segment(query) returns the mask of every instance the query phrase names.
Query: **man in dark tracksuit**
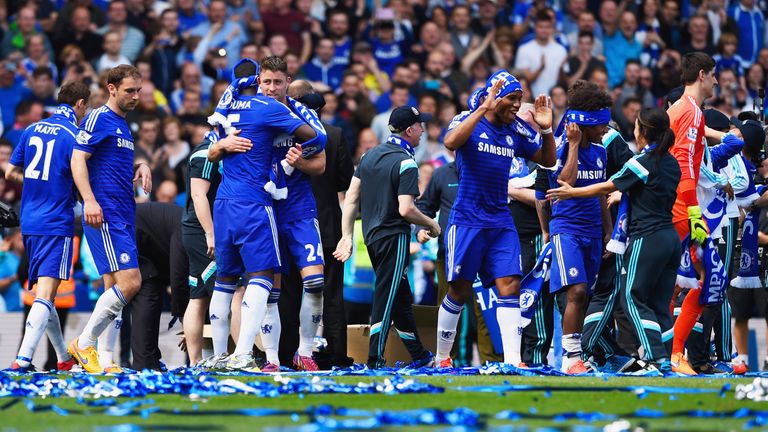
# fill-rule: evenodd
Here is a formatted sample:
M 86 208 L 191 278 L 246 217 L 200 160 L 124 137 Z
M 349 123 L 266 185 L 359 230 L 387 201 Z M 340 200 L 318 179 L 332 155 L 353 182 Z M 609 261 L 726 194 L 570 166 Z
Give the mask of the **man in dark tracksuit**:
M 362 158 L 352 180 L 344 202 L 342 221 L 342 236 L 333 255 L 343 262 L 351 257 L 353 228 L 359 203 L 365 241 L 376 277 L 371 319 L 368 365 L 371 369 L 385 366 L 384 351 L 391 323 L 395 325 L 397 332 L 412 358 L 414 368 L 433 364 L 434 355 L 426 350 L 419 339 L 412 308 L 413 297 L 407 277 L 408 255 L 411 224 L 428 227 L 431 237 L 437 237 L 441 231 L 439 225 L 419 211 L 413 200 L 419 195 L 418 182 L 418 167 L 414 159 L 414 146 L 418 146 L 420 137 L 424 132 L 423 122 L 431 120 L 431 115 L 421 114 L 415 107 L 397 107 L 390 116 L 389 126 L 393 134 L 386 141 L 367 152 Z
M 341 129 L 323 122 L 328 138 L 325 149 L 326 155 L 326 166 L 324 174 L 310 177 L 312 190 L 316 201 L 317 211 L 324 256 L 330 258 L 341 236 L 341 210 L 338 204 L 338 192 L 347 191 L 354 168 L 347 150 L 347 144 Z M 324 268 L 323 315 L 323 336 L 328 344 L 325 352 L 315 353 L 315 359 L 321 369 L 329 369 L 333 366 L 345 367 L 352 364 L 347 355 L 347 327 L 343 296 L 343 282 L 344 266 L 340 261 L 333 259 L 326 259 Z M 299 313 L 302 289 L 283 289 L 278 305 L 280 312 L 282 330 L 280 339 L 279 354 L 281 363 L 290 364 L 299 344 Z M 292 83 L 288 91 L 289 95 L 304 103 L 310 108 L 319 112 L 324 102 L 322 95 L 315 93 L 320 99 L 304 99 L 302 95 L 297 94 Z M 301 275 L 295 265 L 291 265 L 290 274 L 282 283 L 287 287 L 302 287 Z
M 163 302 L 163 293 L 170 284 L 173 298 L 174 314 L 183 314 L 184 304 L 188 297 L 188 258 L 182 242 L 181 224 L 182 208 L 174 204 L 149 202 L 136 205 L 136 238 L 142 282 L 141 289 L 131 302 L 132 308 L 132 319 L 131 347 L 133 354 L 133 368 L 138 370 L 147 369 L 160 369 L 161 354 L 158 345 L 160 318 Z

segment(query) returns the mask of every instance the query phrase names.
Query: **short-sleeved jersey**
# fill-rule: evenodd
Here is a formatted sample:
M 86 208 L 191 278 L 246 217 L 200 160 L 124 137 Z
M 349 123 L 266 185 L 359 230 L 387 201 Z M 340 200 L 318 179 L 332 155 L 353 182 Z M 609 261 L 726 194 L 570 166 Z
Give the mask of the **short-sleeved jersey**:
M 523 121 L 516 119 L 513 123 L 499 127 L 483 118 L 471 134 L 467 141 L 456 151 L 456 164 L 459 174 L 458 194 L 449 219 L 449 224 L 482 228 L 497 228 L 503 226 L 514 226 L 513 218 L 507 206 L 507 186 L 512 160 L 515 156 L 529 159 L 541 148 L 541 136 Z M 469 116 L 471 112 L 465 111 L 455 117 L 449 126 L 449 131 L 456 127 Z
M 102 209 L 105 221 L 124 223 L 133 226 L 135 218 L 135 205 L 133 183 L 134 142 L 127 121 L 105 105 L 90 112 L 81 123 L 74 148 L 91 154 L 87 163 L 91 187 L 95 197 Z
M 593 198 L 576 198 L 557 202 L 552 207 L 550 226 L 551 235 L 566 233 L 596 238 L 602 237 L 602 215 L 599 197 Z M 577 179 L 573 187 L 582 187 L 606 181 L 606 172 L 607 156 L 606 151 L 602 144 L 590 143 L 589 147 L 579 147 Z M 558 148 L 557 157 L 557 168 L 554 172 L 550 171 L 549 176 L 550 187 L 555 188 L 560 186 L 557 180 L 567 159 L 569 148 L 567 142 Z
M 278 200 L 274 200 L 273 206 L 278 224 L 290 223 L 298 220 L 317 217 L 316 201 L 315 201 L 311 186 L 310 176 L 296 169 L 290 175 L 286 175 L 285 180 L 288 193 L 285 199 Z M 284 133 L 274 137 L 273 145 L 275 154 L 277 160 L 283 160 L 290 148 L 294 146 L 294 136 Z
M 202 179 L 209 182 L 210 186 L 207 195 L 207 199 L 212 216 L 213 212 L 213 204 L 217 195 L 218 188 L 221 181 L 220 164 L 217 162 L 212 162 L 207 158 L 208 150 L 212 142 L 206 138 L 202 143 L 195 148 L 190 156 L 188 163 L 187 195 L 184 212 L 182 218 L 182 223 L 185 230 L 204 232 L 197 217 L 191 195 L 191 179 L 194 178 Z
M 688 219 L 687 206 L 692 205 L 697 205 L 696 191 L 705 144 L 704 139 L 705 120 L 702 112 L 695 99 L 686 94 L 667 110 L 670 120 L 670 126 L 675 135 L 675 141 L 669 152 L 678 161 L 681 172 L 681 177 L 677 191 L 677 196 L 673 211 L 673 223 Z
M 360 196 L 360 206 L 364 237 L 367 245 L 377 240 L 392 235 L 410 233 L 410 224 L 400 215 L 398 196 L 403 195 L 411 195 L 415 197 L 419 195 L 418 182 L 418 167 L 415 161 L 403 148 L 396 144 L 385 142 L 368 151 L 362 158 L 354 174 L 361 181 Z
M 270 181 L 270 172 L 273 160 L 273 144 L 276 137 L 284 133 L 291 134 L 305 123 L 280 102 L 265 96 L 257 95 L 255 96 L 241 96 L 230 104 L 228 118 L 235 128 L 241 130 L 240 137 L 249 139 L 253 145 L 249 151 L 242 153 L 231 153 L 226 155 L 222 161 L 222 181 L 215 199 L 229 199 L 266 205 L 272 205 L 272 197 L 263 187 Z
M 21 199 L 21 229 L 23 234 L 32 235 L 49 235 L 72 236 L 74 232 L 74 215 L 73 210 L 75 203 L 74 184 L 70 166 L 70 161 L 77 131 L 77 122 L 74 112 L 70 107 L 64 105 L 59 107 L 54 115 L 46 120 L 35 123 L 26 128 L 10 159 L 10 164 L 23 169 L 24 183 Z
M 621 192 L 629 192 L 630 207 L 628 232 L 631 237 L 641 237 L 666 228 L 673 229 L 672 218 L 672 208 L 675 202 L 677 185 L 681 175 L 679 165 L 674 157 L 667 153 L 658 158 L 650 153 L 644 153 L 629 160 L 619 172 L 610 179 Z

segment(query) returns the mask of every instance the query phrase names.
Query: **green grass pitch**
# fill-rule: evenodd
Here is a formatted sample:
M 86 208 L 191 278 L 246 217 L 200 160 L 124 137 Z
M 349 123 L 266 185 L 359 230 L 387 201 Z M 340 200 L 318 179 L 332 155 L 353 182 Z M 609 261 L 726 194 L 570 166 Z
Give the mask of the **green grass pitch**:
M 550 416 L 573 411 L 596 412 L 627 415 L 642 407 L 674 414 L 691 410 L 733 411 L 742 408 L 768 411 L 768 402 L 737 401 L 734 396 L 735 385 L 749 383 L 752 379 L 654 378 L 613 377 L 609 379 L 568 377 L 472 376 L 457 377 L 426 376 L 413 379 L 443 387 L 447 390 L 441 394 L 358 395 L 323 394 L 319 395 L 290 395 L 268 398 L 240 395 L 218 396 L 203 400 L 194 400 L 176 395 L 151 395 L 157 406 L 164 409 L 196 410 L 200 412 L 246 408 L 274 408 L 299 411 L 311 406 L 326 405 L 337 407 L 395 411 L 419 408 L 437 408 L 445 410 L 464 406 L 484 415 L 489 427 L 509 425 L 532 431 L 545 425 L 568 431 L 575 425 L 587 425 L 582 421 L 556 422 L 551 419 L 496 420 L 493 415 L 506 409 L 530 414 L 532 406 L 538 416 Z M 0 431 L 106 431 L 111 430 L 250 431 L 306 424 L 309 420 L 307 415 L 258 417 L 215 415 L 173 415 L 154 413 L 145 419 L 138 415 L 110 416 L 101 413 L 60 415 L 53 412 L 30 412 L 24 403 L 18 403 L 8 408 L 0 409 Z M 458 392 L 458 386 L 495 385 L 505 383 L 553 387 L 584 386 L 594 387 L 615 386 L 654 386 L 721 389 L 724 384 L 730 383 L 732 387 L 722 398 L 718 393 L 665 395 L 652 393 L 643 399 L 632 393 L 616 392 L 584 392 L 552 391 L 550 395 L 543 391 L 499 393 Z M 646 430 L 713 431 L 743 430 L 747 418 L 692 418 L 685 416 L 669 416 L 659 419 L 627 419 L 635 427 L 642 427 Z M 85 406 L 70 398 L 38 399 L 33 400 L 39 405 L 54 404 L 66 410 L 90 410 Z M 349 384 L 361 382 L 382 381 L 385 377 L 333 377 L 338 382 Z M 411 428 L 398 427 L 399 430 L 445 430 L 446 426 Z M 272 377 L 237 377 L 240 381 L 272 380 Z M 113 428 L 109 426 L 135 424 L 140 428 Z M 0 399 L 0 407 L 5 406 L 11 398 Z M 596 422 L 589 425 L 598 426 L 606 424 Z

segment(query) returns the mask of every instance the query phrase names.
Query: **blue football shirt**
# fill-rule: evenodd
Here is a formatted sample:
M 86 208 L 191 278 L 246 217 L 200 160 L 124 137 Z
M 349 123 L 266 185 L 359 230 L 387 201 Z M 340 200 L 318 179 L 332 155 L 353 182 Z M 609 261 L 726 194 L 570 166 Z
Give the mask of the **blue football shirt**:
M 91 187 L 95 197 L 102 209 L 105 221 L 122 223 L 133 226 L 135 222 L 135 207 L 133 183 L 134 142 L 128 125 L 125 119 L 105 105 L 90 112 L 81 123 L 74 148 L 91 154 L 91 158 L 87 161 Z
M 277 222 L 281 224 L 292 222 L 298 220 L 317 217 L 316 202 L 311 187 L 310 176 L 297 169 L 295 169 L 291 175 L 286 175 L 287 198 L 279 200 L 274 200 L 273 206 L 275 210 Z M 273 144 L 275 155 L 278 161 L 285 159 L 288 151 L 294 144 L 294 137 L 286 133 L 283 133 L 275 137 Z
M 231 153 L 226 155 L 222 161 L 222 179 L 216 199 L 232 199 L 264 205 L 272 205 L 272 196 L 263 188 L 270 180 L 270 172 L 273 160 L 273 146 L 276 138 L 282 134 L 293 134 L 304 122 L 284 105 L 269 97 L 258 95 L 254 96 L 241 96 L 230 104 L 228 118 L 235 128 L 241 130 L 240 136 L 249 139 L 254 146 L 246 153 Z
M 54 115 L 46 120 L 35 123 L 26 128 L 10 159 L 12 165 L 24 169 L 24 184 L 21 199 L 21 229 L 23 234 L 32 235 L 49 235 L 72 236 L 74 232 L 74 217 L 73 208 L 75 204 L 74 184 L 70 166 L 70 161 L 78 130 L 76 117 L 72 108 L 66 105 L 60 105 Z
M 602 238 L 602 216 L 599 197 L 593 198 L 576 198 L 557 202 L 552 207 L 550 225 L 550 231 L 552 235 L 566 233 L 595 238 Z M 591 143 L 587 148 L 579 148 L 577 180 L 573 187 L 582 187 L 606 181 L 606 172 L 607 154 L 604 145 Z M 549 182 L 551 187 L 555 188 L 560 186 L 557 179 L 566 161 L 568 153 L 568 145 L 566 141 L 558 148 L 557 157 L 557 170 L 549 172 Z
M 514 157 L 531 158 L 541 147 L 541 136 L 522 120 L 516 119 L 512 124 L 499 127 L 483 118 L 474 130 L 467 141 L 456 153 L 456 164 L 459 175 L 458 194 L 450 215 L 449 224 L 472 227 L 489 228 L 504 226 L 514 226 L 513 218 L 507 206 L 507 187 L 510 170 Z M 471 113 L 465 111 L 455 117 L 449 126 L 449 130 L 453 129 Z

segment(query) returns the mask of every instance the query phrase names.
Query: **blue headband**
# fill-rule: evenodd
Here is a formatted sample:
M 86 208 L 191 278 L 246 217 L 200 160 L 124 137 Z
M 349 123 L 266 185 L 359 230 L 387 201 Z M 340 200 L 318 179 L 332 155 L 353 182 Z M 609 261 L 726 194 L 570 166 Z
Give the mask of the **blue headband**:
M 504 97 L 513 92 L 518 91 L 523 91 L 519 81 L 505 70 L 500 70 L 489 77 L 486 83 L 486 87 L 479 88 L 472 93 L 472 94 L 468 99 L 468 107 L 470 111 L 474 111 L 483 103 L 494 83 L 499 79 L 503 79 L 505 82 L 500 91 L 498 98 Z
M 579 125 L 588 126 L 604 125 L 609 123 L 611 119 L 611 112 L 610 108 L 605 108 L 595 111 L 582 111 L 571 109 L 565 114 L 568 121 Z

